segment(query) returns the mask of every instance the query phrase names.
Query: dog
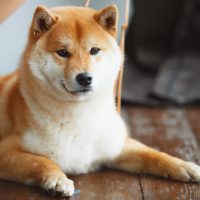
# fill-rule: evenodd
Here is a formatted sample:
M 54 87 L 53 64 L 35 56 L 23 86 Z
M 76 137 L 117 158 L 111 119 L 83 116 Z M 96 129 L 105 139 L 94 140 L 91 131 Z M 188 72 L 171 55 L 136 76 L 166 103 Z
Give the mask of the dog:
M 134 173 L 146 173 L 185 182 L 193 181 L 200 182 L 200 166 L 193 163 L 184 161 L 146 146 L 128 136 L 125 124 L 116 110 L 114 88 L 120 66 L 123 62 L 123 56 L 116 42 L 118 15 L 117 7 L 112 5 L 100 10 L 82 7 L 58 7 L 50 9 L 40 6 L 36 8 L 30 28 L 26 47 L 21 59 L 20 67 L 11 74 L 0 78 L 0 179 L 14 181 L 31 185 L 37 185 L 47 191 L 64 196 L 70 196 L 74 194 L 74 184 L 66 175 L 84 174 L 98 169 L 104 166 Z

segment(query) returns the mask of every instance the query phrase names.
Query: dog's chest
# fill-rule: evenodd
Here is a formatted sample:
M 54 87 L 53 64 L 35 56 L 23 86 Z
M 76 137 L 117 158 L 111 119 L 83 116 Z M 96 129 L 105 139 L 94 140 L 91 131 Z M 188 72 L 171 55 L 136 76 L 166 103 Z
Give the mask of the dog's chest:
M 90 168 L 93 163 L 97 158 L 95 146 L 96 146 L 96 142 L 100 139 L 97 132 L 94 133 L 93 127 L 92 127 L 87 123 L 80 124 L 80 120 L 79 122 L 73 123 L 71 122 L 67 123 L 61 123 L 56 132 L 57 137 L 52 137 L 55 138 L 48 143 L 53 143 L 52 144 L 50 148 L 49 144 L 47 144 L 47 148 L 49 148 L 49 149 L 47 153 L 53 160 L 57 162 L 64 171 L 69 173 L 82 173 L 87 172 L 88 168 Z
M 60 166 L 63 171 L 74 174 L 81 173 L 86 173 L 89 171 L 93 170 L 105 161 L 111 159 L 117 155 L 122 148 L 125 132 L 123 124 L 119 117 L 115 116 L 109 116 L 94 115 L 95 114 L 82 117 L 80 117 L 76 120 L 71 119 L 62 121 L 58 124 L 50 123 L 47 127 L 47 133 L 39 135 L 32 133 L 27 133 L 25 139 L 25 145 L 30 151 L 50 157 L 53 160 Z M 115 139 L 115 142 L 112 140 Z

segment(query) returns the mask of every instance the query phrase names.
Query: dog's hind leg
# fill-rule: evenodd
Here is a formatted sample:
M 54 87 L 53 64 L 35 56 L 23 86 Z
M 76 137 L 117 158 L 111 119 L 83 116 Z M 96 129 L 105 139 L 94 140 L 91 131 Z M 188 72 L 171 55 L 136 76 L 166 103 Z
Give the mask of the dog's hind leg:
M 0 144 L 0 179 L 7 180 L 15 181 L 26 184 L 30 184 L 37 185 L 50 192 L 54 195 L 69 196 L 73 195 L 74 189 L 73 181 L 67 178 L 65 174 L 61 170 L 54 162 L 46 157 L 41 156 L 22 151 L 19 147 L 13 147 L 9 144 L 10 140 L 9 139 L 9 143 L 3 140 Z
M 163 177 L 169 177 L 174 180 L 183 181 L 189 181 L 200 182 L 200 166 L 197 165 L 191 162 L 187 162 L 162 152 L 157 151 L 151 148 L 144 145 L 139 142 L 132 139 L 128 138 L 125 143 L 122 151 L 118 157 L 111 163 L 109 163 L 109 166 L 119 169 L 135 173 L 146 173 L 155 175 Z

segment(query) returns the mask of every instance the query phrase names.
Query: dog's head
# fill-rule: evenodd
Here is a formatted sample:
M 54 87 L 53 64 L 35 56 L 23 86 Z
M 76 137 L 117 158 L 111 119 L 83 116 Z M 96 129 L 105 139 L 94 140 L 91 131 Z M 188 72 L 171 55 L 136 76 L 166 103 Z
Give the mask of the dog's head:
M 39 81 L 53 93 L 63 99 L 78 101 L 84 100 L 92 97 L 93 95 L 108 92 L 113 92 L 114 83 L 118 73 L 120 64 L 122 61 L 122 56 L 118 46 L 115 40 L 117 30 L 118 14 L 116 6 L 113 5 L 98 11 L 89 8 L 77 7 L 62 7 L 50 9 L 39 6 L 34 13 L 32 24 L 30 30 L 29 45 L 29 56 L 28 65 L 33 77 Z

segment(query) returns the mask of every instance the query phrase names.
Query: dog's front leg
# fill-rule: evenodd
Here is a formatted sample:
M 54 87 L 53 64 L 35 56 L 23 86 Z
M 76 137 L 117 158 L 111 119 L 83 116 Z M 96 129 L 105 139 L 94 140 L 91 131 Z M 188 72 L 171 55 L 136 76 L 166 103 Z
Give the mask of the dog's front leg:
M 109 166 L 119 169 L 135 173 L 146 173 L 155 175 L 163 177 L 169 177 L 172 179 L 180 181 L 187 181 L 185 182 L 191 181 L 200 182 L 200 166 L 197 165 L 191 162 L 187 162 L 162 152 L 157 151 L 144 145 L 139 142 L 129 138 L 128 137 L 122 151 L 118 157 L 111 163 L 109 163 Z
M 25 152 L 24 152 L 18 148 L 5 145 L 1 143 L 0 148 L 0 179 L 16 181 L 21 183 L 37 185 L 41 187 L 54 195 L 65 196 L 69 196 L 73 195 L 74 191 L 74 186 L 73 181 L 70 180 L 53 161 L 45 157 Z

